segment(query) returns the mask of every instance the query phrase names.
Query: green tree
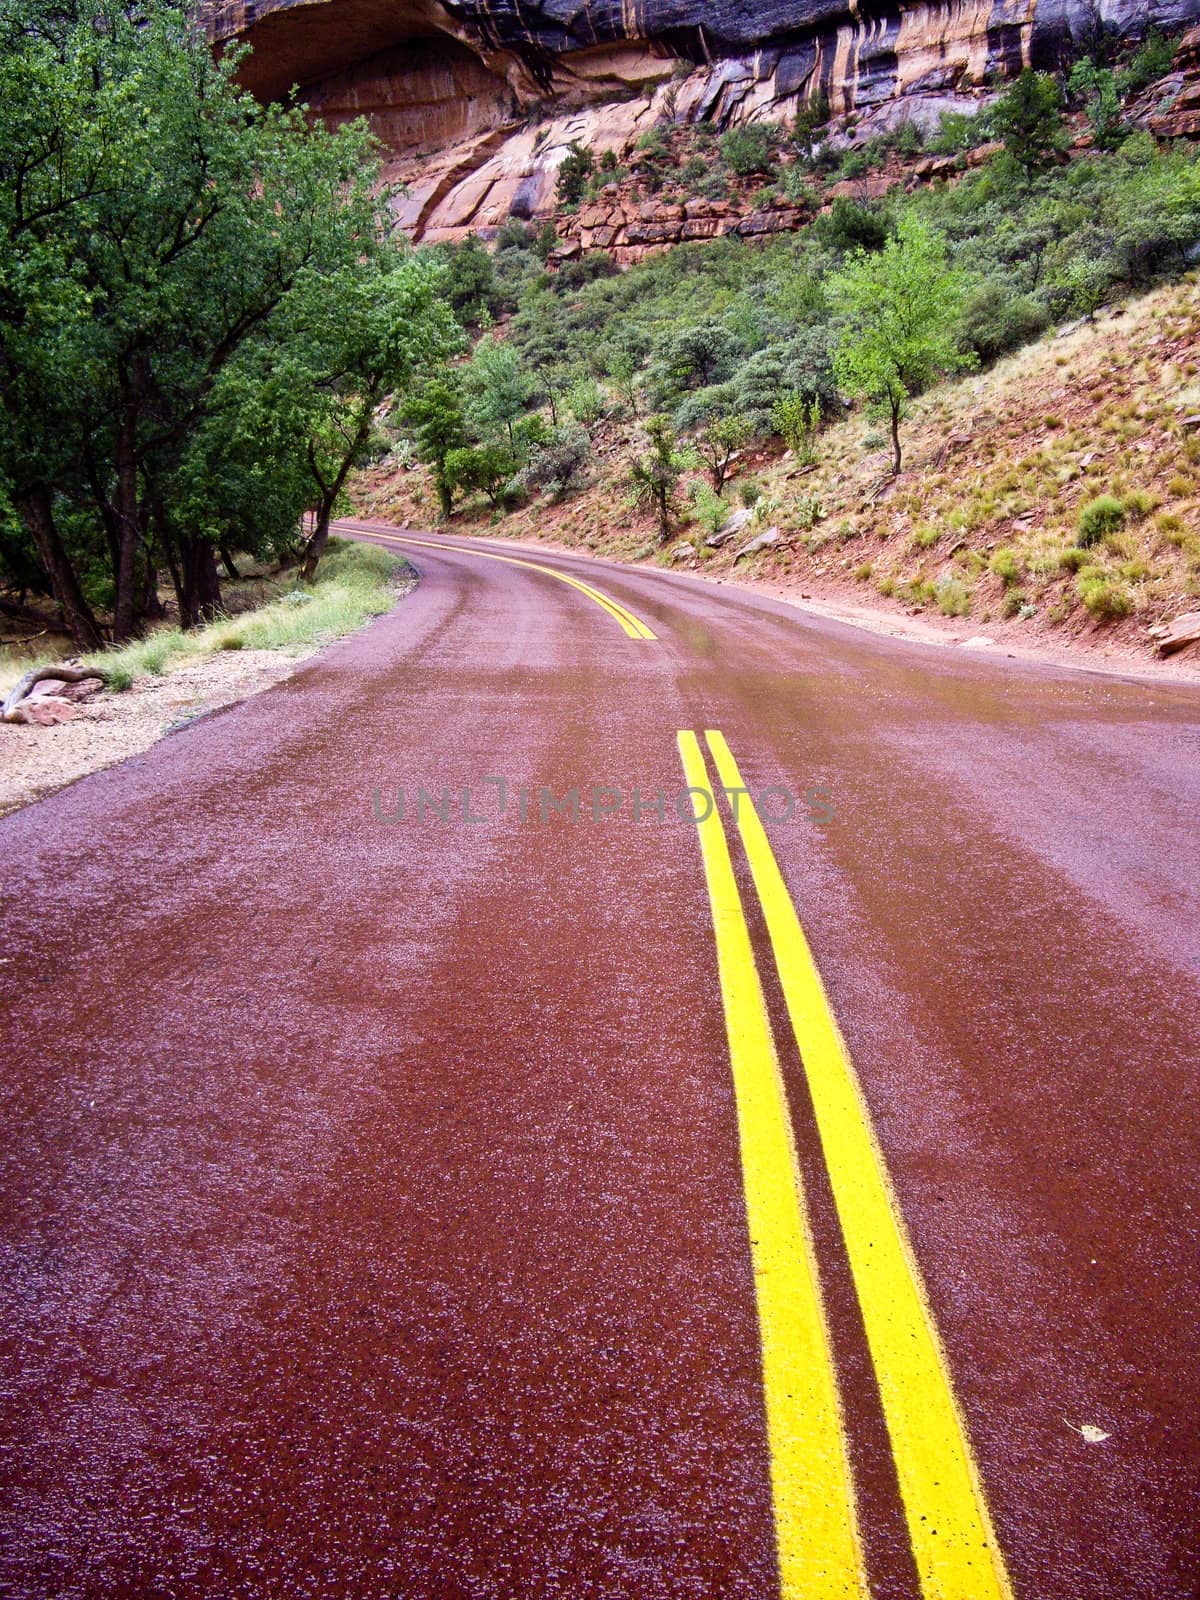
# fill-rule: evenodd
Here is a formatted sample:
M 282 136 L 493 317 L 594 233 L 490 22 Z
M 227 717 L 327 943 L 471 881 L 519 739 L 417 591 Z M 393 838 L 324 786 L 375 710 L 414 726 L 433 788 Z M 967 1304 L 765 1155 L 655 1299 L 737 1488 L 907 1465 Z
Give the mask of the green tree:
M 557 199 L 560 206 L 577 205 L 582 199 L 588 183 L 595 169 L 595 162 L 591 151 L 578 142 L 571 142 L 567 155 L 559 166 L 557 180 Z
M 1070 94 L 1084 101 L 1095 146 L 1102 150 L 1113 150 L 1121 143 L 1127 132 L 1122 115 L 1121 100 L 1116 76 L 1111 69 L 1099 67 L 1093 59 L 1085 58 L 1075 63 L 1069 78 Z
M 516 448 L 515 424 L 529 408 L 537 391 L 537 383 L 511 344 L 491 337 L 480 342 L 463 375 L 467 421 L 480 437 L 486 438 L 500 432 L 506 433 L 510 447 Z
M 431 467 L 443 517 L 448 518 L 452 511 L 455 483 L 448 470 L 448 460 L 452 453 L 468 446 L 465 418 L 458 391 L 448 376 L 433 378 L 415 392 L 406 397 L 400 409 L 401 418 L 411 431 L 421 460 Z
M 99 628 L 80 574 L 98 561 L 108 567 L 114 639 L 127 638 L 156 608 L 156 564 L 166 558 L 202 610 L 220 599 L 213 540 L 194 512 L 189 473 L 196 441 L 221 408 L 225 375 L 253 348 L 272 343 L 279 313 L 303 273 L 334 271 L 360 255 L 375 212 L 366 128 L 310 129 L 299 109 L 261 108 L 236 85 L 237 51 L 216 62 L 203 35 L 182 8 L 156 0 L 71 0 L 9 0 L 0 14 L 0 173 L 0 279 L 0 469 L 65 618 L 80 643 L 93 644 Z
M 708 471 L 714 492 L 719 495 L 730 474 L 734 461 L 753 437 L 754 429 L 751 419 L 742 413 L 713 416 L 696 435 L 693 446 Z
M 993 130 L 1004 142 L 1006 152 L 1028 180 L 1037 172 L 1053 164 L 1061 152 L 1064 140 L 1061 91 L 1055 77 L 1026 68 L 994 105 L 990 114 Z
M 336 275 L 310 279 L 304 286 L 318 298 L 315 305 L 305 296 L 297 296 L 296 310 L 304 326 L 298 378 L 309 399 L 310 421 L 304 454 L 312 482 L 314 526 L 304 557 L 304 577 L 311 582 L 328 538 L 330 522 L 352 468 L 361 460 L 369 442 L 375 415 L 387 394 L 408 389 L 418 374 L 434 370 L 461 346 L 461 336 L 449 305 L 441 297 L 445 270 L 432 256 L 399 251 L 388 243 Z
M 841 321 L 833 364 L 839 383 L 850 393 L 864 399 L 887 418 L 891 428 L 894 474 L 901 471 L 900 425 L 910 400 L 939 376 L 971 364 L 958 347 L 956 331 L 963 295 L 962 277 L 948 264 L 942 238 L 910 212 L 902 221 L 897 234 L 876 254 L 854 252 L 829 284 L 830 299 Z
M 482 491 L 495 508 L 503 500 L 505 488 L 517 472 L 519 465 L 515 454 L 510 447 L 502 443 L 486 443 L 482 445 L 450 450 L 445 459 L 445 475 L 452 488 L 465 492 Z
M 767 174 L 772 170 L 777 139 L 776 131 L 761 122 L 731 129 L 720 139 L 720 151 L 722 159 L 739 176 Z
M 793 140 L 805 160 L 812 161 L 818 131 L 827 125 L 830 117 L 830 104 L 823 91 L 818 91 L 816 95 L 802 106 L 797 114 L 793 130 Z
M 645 429 L 649 448 L 632 460 L 630 467 L 630 482 L 635 505 L 650 507 L 656 516 L 660 542 L 669 540 L 673 520 L 676 513 L 678 485 L 683 473 L 692 463 L 687 453 L 680 450 L 670 420 L 662 415 L 648 419 Z

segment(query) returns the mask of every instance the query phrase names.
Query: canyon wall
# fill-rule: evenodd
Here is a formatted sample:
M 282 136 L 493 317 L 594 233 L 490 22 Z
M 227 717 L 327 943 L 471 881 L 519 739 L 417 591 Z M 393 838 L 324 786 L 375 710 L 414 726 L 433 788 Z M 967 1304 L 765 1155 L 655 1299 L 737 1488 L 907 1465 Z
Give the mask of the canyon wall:
M 1200 18 L 1200 0 L 968 0 L 900 5 L 883 0 L 869 13 L 851 0 L 517 0 L 210 0 L 204 16 L 218 46 L 236 40 L 251 46 L 240 77 L 260 97 L 279 97 L 297 87 L 315 114 L 333 122 L 365 114 L 390 155 L 388 176 L 408 188 L 399 210 L 403 222 L 418 237 L 440 238 L 499 227 L 509 215 L 536 217 L 550 213 L 557 169 L 573 140 L 621 153 L 660 119 L 730 124 L 762 117 L 786 117 L 820 91 L 839 115 L 855 113 L 859 136 L 905 117 L 933 126 L 944 109 L 975 106 L 982 85 L 1031 65 L 1049 67 L 1103 30 L 1137 38 L 1152 26 L 1173 34 Z

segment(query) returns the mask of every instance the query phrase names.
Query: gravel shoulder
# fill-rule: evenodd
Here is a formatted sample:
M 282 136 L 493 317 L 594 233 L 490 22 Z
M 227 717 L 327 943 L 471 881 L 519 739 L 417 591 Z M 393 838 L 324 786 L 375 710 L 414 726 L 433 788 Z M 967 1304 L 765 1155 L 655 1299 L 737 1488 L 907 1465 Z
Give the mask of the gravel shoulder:
M 161 676 L 140 678 L 125 692 L 99 692 L 74 704 L 72 719 L 52 726 L 6 724 L 0 727 L 0 816 L 7 815 L 95 772 L 108 768 L 140 753 L 196 718 L 254 695 L 287 678 L 336 641 L 330 640 L 309 649 L 247 649 L 212 654 L 184 665 L 175 665 Z M 394 583 L 398 601 L 415 587 L 415 579 L 402 579 Z

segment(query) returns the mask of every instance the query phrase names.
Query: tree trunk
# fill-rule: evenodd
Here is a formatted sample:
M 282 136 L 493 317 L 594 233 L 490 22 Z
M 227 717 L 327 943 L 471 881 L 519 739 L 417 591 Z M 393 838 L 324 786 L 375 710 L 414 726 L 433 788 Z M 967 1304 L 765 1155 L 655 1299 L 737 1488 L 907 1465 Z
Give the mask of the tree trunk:
M 141 615 L 150 620 L 162 620 L 166 615 L 166 609 L 158 596 L 158 566 L 153 553 L 147 544 L 145 551 L 145 564 L 141 610 Z
M 124 642 L 133 635 L 136 613 L 135 579 L 136 575 L 136 557 L 140 536 L 138 509 L 138 480 L 135 450 L 134 416 L 128 409 L 118 434 L 116 452 L 117 486 L 116 494 L 117 550 L 113 636 L 114 642 Z
M 319 561 L 324 552 L 328 541 L 332 512 L 337 493 L 323 495 L 317 509 L 314 530 L 305 549 L 302 571 L 303 578 L 307 583 L 314 580 Z
M 900 421 L 900 406 L 894 401 L 891 406 L 891 432 L 893 447 L 893 476 L 900 476 L 902 455 L 899 429 Z
M 232 552 L 226 544 L 222 543 L 217 547 L 228 578 L 232 581 L 237 581 L 241 576 L 235 564 Z
M 76 573 L 57 532 L 49 490 L 40 486 L 25 494 L 16 496 L 16 507 L 29 532 L 47 576 L 64 622 L 75 644 L 83 651 L 93 651 L 104 647 L 98 624 L 82 593 Z
M 219 575 L 217 571 L 214 548 L 207 540 L 197 537 L 180 538 L 180 582 L 178 592 L 181 625 L 185 628 L 192 628 L 213 620 L 221 611 L 221 596 Z

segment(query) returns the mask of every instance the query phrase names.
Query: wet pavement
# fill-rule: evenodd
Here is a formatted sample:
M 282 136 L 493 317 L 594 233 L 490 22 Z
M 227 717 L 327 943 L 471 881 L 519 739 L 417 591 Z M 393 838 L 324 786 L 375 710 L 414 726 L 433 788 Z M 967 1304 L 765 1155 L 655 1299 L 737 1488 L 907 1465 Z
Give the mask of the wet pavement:
M 702 864 L 675 746 L 678 729 L 720 729 L 769 817 L 768 834 L 847 1040 L 926 1291 L 1017 1600 L 1183 1600 L 1200 1590 L 1196 1039 L 1200 1030 L 1200 690 L 975 657 L 888 639 L 685 578 L 526 551 L 626 608 L 656 637 L 639 639 L 579 587 L 469 551 L 410 548 L 423 582 L 392 614 L 257 698 L 192 724 L 143 755 L 0 822 L 4 1133 L 0 1159 L 0 1595 L 590 1600 L 774 1596 L 778 1581 L 758 1327 L 726 1031 Z M 743 861 L 734 855 L 783 1070 L 837 1366 L 872 1596 L 911 1600 L 920 1593 L 880 1398 L 806 1085 Z M 550 807 L 575 788 L 580 818 Z

